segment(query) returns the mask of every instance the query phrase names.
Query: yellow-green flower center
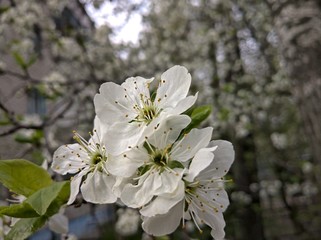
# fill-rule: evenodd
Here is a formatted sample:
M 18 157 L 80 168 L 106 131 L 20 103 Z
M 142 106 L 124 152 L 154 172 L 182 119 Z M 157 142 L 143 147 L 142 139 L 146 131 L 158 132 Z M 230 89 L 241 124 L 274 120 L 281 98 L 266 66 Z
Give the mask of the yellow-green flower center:
M 150 105 L 145 105 L 143 108 L 139 109 L 139 113 L 137 117 L 137 121 L 142 122 L 146 122 L 147 124 L 151 122 L 158 114 L 157 109 L 152 102 Z
M 99 153 L 95 153 L 91 158 L 91 163 L 92 165 L 96 165 L 101 162 L 106 160 L 107 158 L 103 156 Z
M 168 162 L 169 158 L 167 153 L 165 150 L 164 152 L 160 151 L 156 151 L 152 156 L 152 161 L 157 165 L 162 166 L 166 166 Z

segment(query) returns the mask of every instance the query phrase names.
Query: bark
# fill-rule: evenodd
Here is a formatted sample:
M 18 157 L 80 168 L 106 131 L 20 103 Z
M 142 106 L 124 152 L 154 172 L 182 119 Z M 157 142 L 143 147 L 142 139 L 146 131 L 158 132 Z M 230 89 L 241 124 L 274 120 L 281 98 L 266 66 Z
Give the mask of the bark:
M 304 1 L 300 0 L 295 1 L 293 0 L 282 1 L 274 0 L 267 1 L 271 10 L 276 30 L 279 36 L 281 45 L 281 50 L 283 54 L 285 62 L 285 66 L 292 83 L 292 87 L 291 91 L 295 99 L 299 109 L 303 123 L 307 139 L 311 147 L 313 160 L 320 166 L 321 162 L 321 3 L 317 0 L 308 0 Z

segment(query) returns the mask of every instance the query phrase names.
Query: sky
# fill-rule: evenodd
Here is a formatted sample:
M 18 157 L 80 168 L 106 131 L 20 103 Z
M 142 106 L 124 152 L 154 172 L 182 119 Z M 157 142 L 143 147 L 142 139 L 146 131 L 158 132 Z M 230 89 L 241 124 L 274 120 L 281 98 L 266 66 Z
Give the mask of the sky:
M 106 23 L 112 27 L 115 27 L 116 30 L 114 36 L 112 36 L 112 40 L 116 43 L 126 42 L 137 43 L 139 34 L 143 27 L 142 24 L 142 16 L 137 13 L 132 13 L 130 17 L 126 23 L 126 13 L 122 13 L 115 15 L 113 11 L 115 7 L 115 3 L 109 1 L 106 1 L 101 5 L 100 9 L 95 9 L 90 3 L 86 7 L 88 13 L 96 23 L 96 26 L 100 26 Z

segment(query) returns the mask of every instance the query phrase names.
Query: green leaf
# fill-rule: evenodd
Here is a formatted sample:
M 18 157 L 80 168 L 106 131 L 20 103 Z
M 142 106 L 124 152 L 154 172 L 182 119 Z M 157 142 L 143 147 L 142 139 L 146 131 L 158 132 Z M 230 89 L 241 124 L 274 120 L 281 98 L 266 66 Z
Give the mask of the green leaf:
M 206 105 L 202 106 L 195 108 L 192 112 L 190 116 L 191 118 L 191 122 L 186 128 L 184 131 L 184 133 L 186 133 L 190 131 L 192 129 L 197 127 L 210 115 L 211 111 L 211 106 L 209 105 Z
M 16 62 L 21 68 L 25 70 L 26 68 L 27 70 L 27 64 L 22 56 L 16 51 L 14 53 L 13 51 L 13 56 Z
M 23 202 L 19 204 L 13 204 L 9 206 L 4 206 L 0 208 L 0 215 L 5 215 L 18 218 L 31 218 L 38 217 L 42 215 L 49 217 L 55 214 L 60 210 L 61 206 L 65 204 L 69 197 L 70 189 L 69 184 L 69 180 L 64 182 L 55 182 L 49 186 L 39 190 L 33 194 Z
M 66 182 L 55 182 L 49 186 L 41 189 L 37 191 L 37 192 L 33 194 L 27 199 L 24 201 L 27 203 L 40 215 L 44 215 L 48 212 L 47 211 L 50 206 L 53 208 L 48 215 L 50 216 L 56 213 L 56 212 L 61 206 L 63 204 L 68 201 L 69 195 L 69 181 L 64 181 Z
M 0 215 L 6 215 L 11 217 L 20 218 L 30 218 L 37 217 L 39 216 L 33 208 L 28 203 L 24 202 L 20 204 L 12 204 L 9 206 L 5 206 L 0 208 Z
M 46 223 L 47 217 L 43 216 L 42 217 L 32 218 L 20 219 L 12 228 L 8 234 L 5 238 L 5 240 L 24 240 L 40 228 Z
M 23 195 L 27 197 L 35 192 L 40 189 L 50 185 L 52 182 L 51 178 L 48 172 L 39 166 L 34 164 L 29 161 L 21 159 L 14 159 L 12 160 L 0 160 L 0 182 L 9 189 L 17 194 Z
M 58 195 L 55 200 L 51 203 L 46 213 L 46 216 L 52 216 L 57 213 L 58 213 L 61 207 L 66 204 L 69 198 L 70 194 L 70 181 L 65 181 Z

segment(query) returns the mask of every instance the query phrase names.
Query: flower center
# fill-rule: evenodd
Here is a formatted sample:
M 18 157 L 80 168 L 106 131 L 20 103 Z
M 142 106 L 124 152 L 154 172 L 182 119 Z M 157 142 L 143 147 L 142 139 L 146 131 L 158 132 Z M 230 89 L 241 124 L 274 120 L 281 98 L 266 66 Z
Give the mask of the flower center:
M 157 108 L 157 107 L 153 99 L 142 94 L 140 94 L 140 104 L 136 104 L 134 107 L 137 113 L 137 115 L 134 121 L 139 122 L 143 122 L 147 124 L 148 125 L 153 119 L 157 117 L 161 110 Z
M 167 152 L 164 152 L 158 151 L 154 153 L 152 157 L 152 160 L 156 165 L 163 166 L 167 165 L 168 160 L 168 156 Z
M 105 160 L 106 160 L 106 156 L 105 158 L 99 153 L 97 153 L 91 157 L 91 163 L 92 165 L 96 165 L 101 162 Z
M 137 116 L 137 121 L 149 123 L 158 115 L 157 108 L 155 107 L 153 103 L 150 105 L 146 105 L 142 108 L 139 111 L 138 118 Z

